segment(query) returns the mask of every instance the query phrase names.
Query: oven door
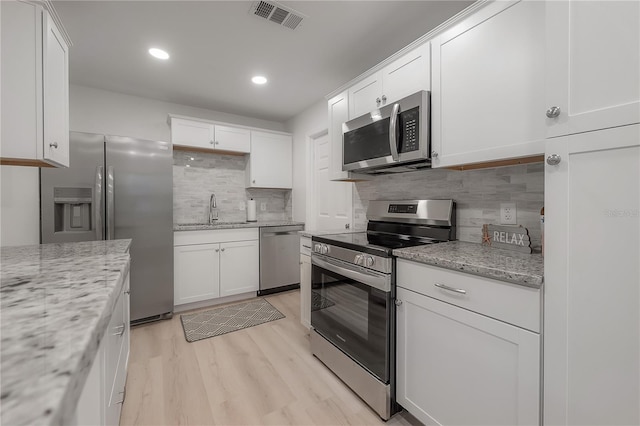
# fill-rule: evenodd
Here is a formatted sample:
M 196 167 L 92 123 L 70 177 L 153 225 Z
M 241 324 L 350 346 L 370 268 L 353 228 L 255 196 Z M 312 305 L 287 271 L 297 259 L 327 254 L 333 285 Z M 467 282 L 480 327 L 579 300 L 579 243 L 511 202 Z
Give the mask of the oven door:
M 311 324 L 317 332 L 365 368 L 382 382 L 389 383 L 389 361 L 391 345 L 391 275 L 380 273 L 313 253 L 312 258 L 312 283 Z

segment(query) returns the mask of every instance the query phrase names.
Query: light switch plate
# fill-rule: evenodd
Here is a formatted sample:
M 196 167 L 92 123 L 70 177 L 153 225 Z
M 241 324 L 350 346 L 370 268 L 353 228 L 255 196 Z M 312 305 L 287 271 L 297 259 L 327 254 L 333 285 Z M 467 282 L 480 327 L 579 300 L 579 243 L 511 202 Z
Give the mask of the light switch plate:
M 517 225 L 517 216 L 516 203 L 510 202 L 508 203 L 500 203 L 500 223 L 504 225 Z
M 262 211 L 266 211 L 266 202 L 261 202 L 260 205 L 260 210 Z

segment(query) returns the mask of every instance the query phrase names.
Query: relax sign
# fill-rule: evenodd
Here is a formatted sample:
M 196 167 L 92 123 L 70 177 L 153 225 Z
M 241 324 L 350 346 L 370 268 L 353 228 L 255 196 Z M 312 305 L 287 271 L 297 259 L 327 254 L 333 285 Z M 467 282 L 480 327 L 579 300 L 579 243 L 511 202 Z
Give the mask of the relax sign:
M 525 242 L 524 237 L 527 236 L 526 234 L 510 232 L 501 231 L 493 231 L 493 242 L 499 242 L 509 244 L 514 244 L 522 246 L 525 246 Z
M 527 228 L 521 227 L 500 226 L 498 225 L 485 224 L 483 227 L 483 233 L 482 244 L 496 248 L 520 251 L 526 253 L 531 253 L 531 243 Z

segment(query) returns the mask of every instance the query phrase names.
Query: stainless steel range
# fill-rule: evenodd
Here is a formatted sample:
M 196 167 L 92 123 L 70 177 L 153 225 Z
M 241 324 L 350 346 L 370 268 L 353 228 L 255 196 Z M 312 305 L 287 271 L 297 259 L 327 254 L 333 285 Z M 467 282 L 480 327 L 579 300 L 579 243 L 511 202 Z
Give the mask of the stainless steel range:
M 337 375 L 386 421 L 397 411 L 395 396 L 395 260 L 392 254 L 393 249 L 455 240 L 455 203 L 451 200 L 404 200 L 400 201 L 370 201 L 367 213 L 368 223 L 366 232 L 312 236 L 312 279 L 311 352 Z

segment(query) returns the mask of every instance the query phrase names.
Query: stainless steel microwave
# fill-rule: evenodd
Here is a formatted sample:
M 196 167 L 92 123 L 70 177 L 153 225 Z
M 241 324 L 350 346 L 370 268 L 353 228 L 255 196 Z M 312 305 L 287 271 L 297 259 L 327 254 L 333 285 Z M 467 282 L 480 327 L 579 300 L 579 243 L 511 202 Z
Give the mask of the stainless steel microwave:
M 420 91 L 369 113 L 346 122 L 342 125 L 343 139 L 343 170 L 361 173 L 378 173 L 407 171 L 430 166 L 430 92 Z

